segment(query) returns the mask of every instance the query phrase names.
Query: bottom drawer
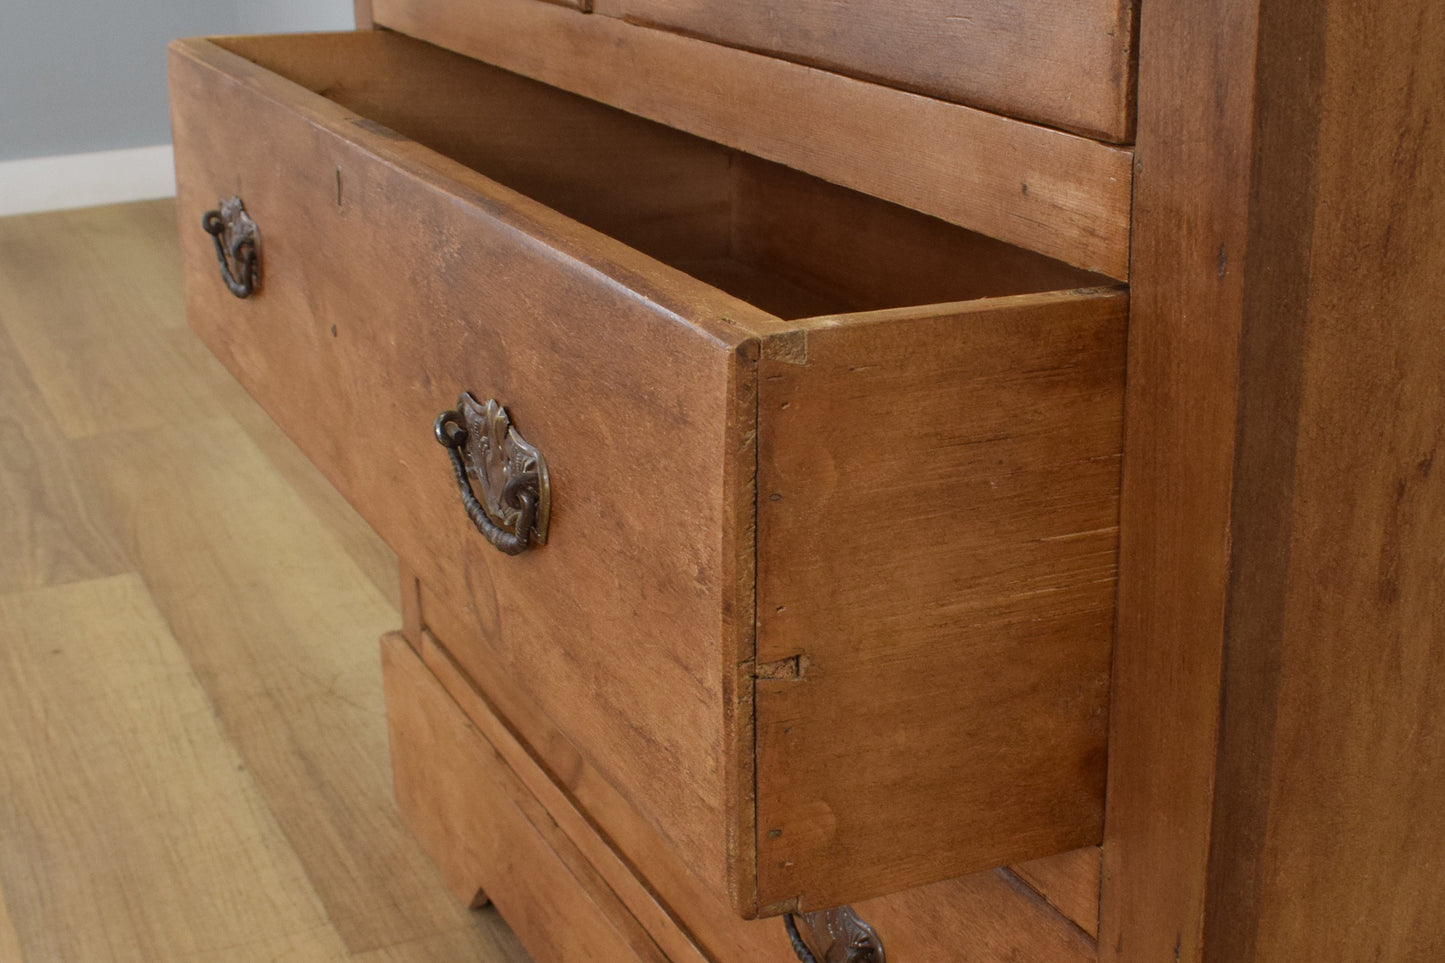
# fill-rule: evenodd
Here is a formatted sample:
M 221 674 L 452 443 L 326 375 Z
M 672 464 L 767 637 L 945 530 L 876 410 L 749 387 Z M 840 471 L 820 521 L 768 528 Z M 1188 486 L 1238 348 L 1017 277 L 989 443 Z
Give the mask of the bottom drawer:
M 578 961 L 666 963 L 666 957 L 523 785 L 399 635 L 382 639 L 383 670 L 396 797 L 403 815 L 452 888 L 464 901 L 491 900 L 538 963 L 574 963 Z
M 412 599 L 406 624 L 416 644 L 428 688 L 442 687 L 452 711 L 460 710 L 499 757 L 491 760 L 545 808 L 547 824 L 566 837 L 568 851 L 580 854 L 673 963 L 796 963 L 780 920 L 743 920 L 716 894 L 687 872 L 678 855 L 627 805 L 525 699 L 503 669 L 484 657 L 485 643 L 461 631 L 460 624 L 423 588 Z M 1093 963 L 1097 948 L 1085 931 L 1087 913 L 1076 915 L 1078 926 L 1010 871 L 991 871 L 941 882 L 858 903 L 852 908 L 876 930 L 891 963 L 1046 961 L 1050 963 Z M 1060 873 L 1075 883 L 1090 853 L 1082 852 L 1039 862 L 1035 875 L 1059 884 Z M 471 840 L 457 839 L 426 844 L 437 859 L 447 860 Z M 405 643 L 396 643 L 410 665 L 419 659 Z M 563 896 L 553 910 L 558 918 L 571 916 Z M 469 665 L 463 668 L 450 645 L 468 651 Z M 1092 872 L 1092 892 L 1097 894 L 1097 857 Z M 434 781 L 417 791 L 440 792 Z M 423 766 L 416 760 L 398 761 L 398 765 Z

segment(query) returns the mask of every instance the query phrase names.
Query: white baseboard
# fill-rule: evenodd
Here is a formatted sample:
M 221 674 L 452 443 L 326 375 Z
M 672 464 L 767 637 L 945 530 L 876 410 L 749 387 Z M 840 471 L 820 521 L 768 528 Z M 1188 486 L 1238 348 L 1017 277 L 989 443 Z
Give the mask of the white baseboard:
M 147 147 L 25 159 L 0 162 L 0 216 L 50 210 L 57 210 L 172 196 L 175 192 L 173 150 L 169 144 Z

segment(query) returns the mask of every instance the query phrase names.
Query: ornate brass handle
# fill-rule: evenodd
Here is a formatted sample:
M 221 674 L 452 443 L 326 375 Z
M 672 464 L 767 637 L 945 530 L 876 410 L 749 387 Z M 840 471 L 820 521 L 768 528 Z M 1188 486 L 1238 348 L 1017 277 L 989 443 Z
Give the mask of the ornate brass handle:
M 259 232 L 255 222 L 246 214 L 241 198 L 234 196 L 228 201 L 221 201 L 218 209 L 205 212 L 202 225 L 205 231 L 212 236 L 222 277 L 231 293 L 239 298 L 247 298 L 257 290 L 260 280 L 258 247 Z
M 481 405 L 470 393 L 463 393 L 455 410 L 442 411 L 433 423 L 436 440 L 447 449 L 467 516 L 494 547 L 508 555 L 518 555 L 533 545 L 545 545 L 550 514 L 550 483 L 545 461 L 540 452 L 519 435 L 502 405 L 493 398 Z M 471 482 L 475 479 L 482 495 L 478 498 Z

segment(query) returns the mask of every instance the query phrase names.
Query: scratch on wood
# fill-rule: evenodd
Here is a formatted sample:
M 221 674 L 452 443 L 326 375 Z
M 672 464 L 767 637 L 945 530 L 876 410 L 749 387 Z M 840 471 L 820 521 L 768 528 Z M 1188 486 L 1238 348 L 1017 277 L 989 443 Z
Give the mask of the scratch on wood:
M 1049 542 L 1064 541 L 1104 534 L 1117 534 L 1118 526 L 1114 525 L 1096 529 L 1043 537 L 1037 540 L 1043 542 Z

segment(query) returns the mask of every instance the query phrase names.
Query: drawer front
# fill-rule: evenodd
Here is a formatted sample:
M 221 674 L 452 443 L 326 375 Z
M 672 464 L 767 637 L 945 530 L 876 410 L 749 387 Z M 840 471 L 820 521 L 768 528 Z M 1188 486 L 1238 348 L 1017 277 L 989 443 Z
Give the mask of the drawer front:
M 729 45 L 746 48 L 1116 142 L 1131 139 L 1133 0 L 854 0 L 845 4 L 832 0 L 732 0 L 726 3 L 697 0 L 594 0 L 597 13 L 682 31 Z
M 620 811 L 624 806 L 577 761 L 567 762 L 567 748 L 541 718 L 511 691 L 504 672 L 488 672 L 485 689 L 470 678 L 429 631 L 419 635 L 421 657 L 428 670 L 547 810 L 549 816 L 594 866 L 658 943 L 676 963 L 706 959 L 727 963 L 792 963 L 796 960 L 780 920 L 739 920 L 718 894 L 700 886 L 636 814 Z M 1092 902 L 1097 913 L 1098 861 L 1095 849 L 1031 864 L 1029 878 L 1047 881 L 1026 888 L 1006 871 L 985 872 L 858 903 L 854 910 L 876 930 L 889 959 L 904 963 L 963 959 L 983 963 L 1023 960 L 1056 963 L 1083 963 L 1095 959 L 1095 945 L 1076 925 L 1038 898 L 1041 891 L 1055 906 L 1068 904 L 1062 890 L 1083 889 L 1075 902 Z M 447 614 L 423 594 L 422 608 L 429 625 L 448 627 Z M 609 837 L 603 840 L 592 826 L 609 825 Z
M 546 713 L 708 879 L 723 887 L 724 865 L 723 665 L 730 664 L 735 600 L 732 458 L 748 446 L 735 421 L 741 333 L 724 323 L 708 329 L 683 319 L 747 311 L 747 305 L 689 303 L 686 282 L 651 295 L 636 254 L 454 163 L 442 174 L 415 159 L 432 153 L 203 41 L 173 49 L 172 95 L 188 316 L 199 335 L 423 580 L 477 626 Z M 525 440 L 540 449 L 551 473 L 551 521 L 547 544 L 513 557 L 495 550 L 467 519 L 448 457 L 433 436 L 433 420 L 465 391 L 502 401 Z M 201 230 L 201 213 L 234 194 L 239 194 L 260 232 L 261 283 L 254 297 L 235 298 L 220 276 L 212 239 Z
M 540 963 L 648 961 L 666 963 L 666 957 L 508 767 L 491 744 L 480 734 L 398 634 L 382 639 L 383 672 L 397 801 L 406 819 L 459 898 L 473 903 L 485 898 L 494 903 L 533 957 Z
M 766 914 L 793 903 L 812 910 L 1097 843 L 1102 837 L 1108 702 L 1117 545 L 1127 296 L 1118 291 L 1071 291 L 893 311 L 810 329 L 803 350 L 778 356 L 765 343 L 759 383 L 759 471 L 755 720 L 759 899 Z

